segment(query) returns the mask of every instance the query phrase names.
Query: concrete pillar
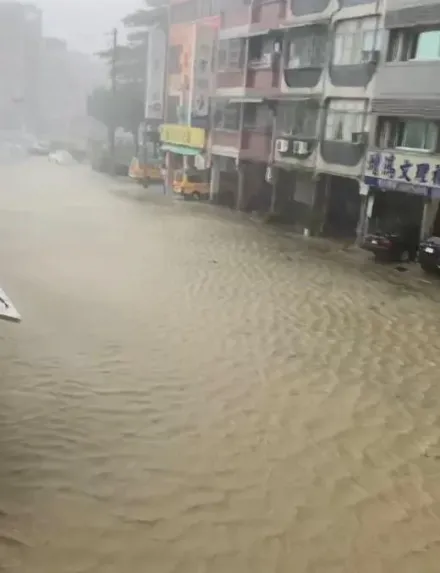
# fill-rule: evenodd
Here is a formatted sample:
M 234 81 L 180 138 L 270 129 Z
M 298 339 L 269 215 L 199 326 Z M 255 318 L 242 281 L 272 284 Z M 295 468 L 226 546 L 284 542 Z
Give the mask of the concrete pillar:
M 272 185 L 271 194 L 271 201 L 269 213 L 272 215 L 276 214 L 277 208 L 277 199 L 278 181 L 279 177 L 278 176 L 278 168 L 276 168 L 272 166 L 272 178 L 271 187 Z
M 428 238 L 432 233 L 433 226 L 435 221 L 437 210 L 439 206 L 439 199 L 433 199 L 429 196 L 425 198 L 424 204 L 420 236 L 421 240 Z
M 164 187 L 165 193 L 170 194 L 172 193 L 173 176 L 174 172 L 171 152 L 166 152 L 165 159 L 165 176 Z
M 217 201 L 219 193 L 220 173 L 220 166 L 217 157 L 213 156 L 212 157 L 211 170 L 210 193 L 209 198 L 210 196 L 210 201 L 215 202 Z
M 361 203 L 358 223 L 356 231 L 356 244 L 359 245 L 363 244 L 364 238 L 368 231 L 369 218 L 371 217 L 372 207 L 374 203 L 374 196 L 369 196 L 369 187 L 362 182 L 359 182 L 359 193 L 361 197 Z
M 237 191 L 236 210 L 243 210 L 245 205 L 244 206 L 245 198 L 245 166 L 241 163 L 239 163 L 238 168 L 238 187 Z

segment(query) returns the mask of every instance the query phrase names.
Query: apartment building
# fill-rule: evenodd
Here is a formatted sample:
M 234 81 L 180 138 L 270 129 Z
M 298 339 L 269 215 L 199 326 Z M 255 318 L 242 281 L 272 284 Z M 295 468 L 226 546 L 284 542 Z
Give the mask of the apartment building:
M 161 128 L 161 138 L 162 150 L 166 152 L 167 176 L 169 184 L 174 170 L 182 168 L 191 170 L 197 164 L 198 170 L 206 172 L 210 161 L 207 154 L 208 132 L 210 117 L 214 57 L 216 52 L 217 35 L 220 21 L 218 4 L 217 0 L 170 0 L 169 9 L 168 53 L 167 70 L 167 95 L 165 105 L 165 123 Z
M 31 4 L 8 1 L 0 2 L 0 130 L 9 131 L 27 130 L 32 131 L 37 127 L 39 115 L 39 84 L 40 54 L 42 31 L 42 22 L 41 11 Z
M 276 213 L 282 219 L 314 233 L 354 237 L 359 230 L 361 215 L 367 212 L 367 186 L 364 182 L 368 146 L 373 144 L 368 135 L 372 127 L 371 108 L 378 78 L 382 71 L 388 32 L 384 30 L 384 0 L 171 0 L 169 7 L 168 49 L 165 108 L 165 123 L 161 128 L 161 146 L 166 153 L 169 176 L 177 166 L 192 166 L 196 157 L 200 165 L 210 166 L 211 200 L 245 210 L 265 210 Z M 386 96 L 374 98 L 379 103 Z
M 406 223 L 413 223 L 421 226 L 421 237 L 432 234 L 440 235 L 440 220 L 438 213 L 440 198 L 440 141 L 439 137 L 440 117 L 440 0 L 387 0 L 384 23 L 385 29 L 383 54 L 377 74 L 376 86 L 372 104 L 371 130 L 365 167 L 364 182 L 369 188 L 369 199 L 366 226 L 370 228 L 396 218 Z
M 221 11 L 212 140 L 213 194 L 222 195 L 222 180 L 235 178 L 237 192 L 232 200 L 239 208 L 250 209 L 268 206 L 286 220 L 317 232 L 332 234 L 355 235 L 363 202 L 360 192 L 364 191 L 362 180 L 372 98 L 383 39 L 382 2 L 374 0 L 253 0 L 224 0 Z

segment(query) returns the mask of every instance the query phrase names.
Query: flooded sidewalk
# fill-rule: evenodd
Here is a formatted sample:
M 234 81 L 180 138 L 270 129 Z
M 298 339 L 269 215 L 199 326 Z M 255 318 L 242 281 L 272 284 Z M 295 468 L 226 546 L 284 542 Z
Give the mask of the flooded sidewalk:
M 241 215 L 205 205 L 174 201 L 160 194 L 128 197 L 123 181 L 111 181 L 80 166 L 58 166 L 35 160 L 24 171 L 1 167 L 0 240 L 1 283 L 23 315 L 21 326 L 0 323 L 0 565 L 5 572 L 36 573 L 82 572 L 181 573 L 292 573 L 392 573 L 437 572 L 440 554 L 439 419 L 440 326 L 436 285 L 409 281 L 406 275 L 338 250 L 314 248 L 314 241 L 288 236 Z

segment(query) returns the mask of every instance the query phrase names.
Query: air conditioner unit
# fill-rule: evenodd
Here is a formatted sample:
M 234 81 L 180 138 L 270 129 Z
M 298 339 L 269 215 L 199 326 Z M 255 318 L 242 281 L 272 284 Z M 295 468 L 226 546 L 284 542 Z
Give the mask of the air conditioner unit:
M 361 54 L 361 62 L 364 63 L 378 63 L 380 55 L 380 54 L 379 50 L 363 50 Z
M 304 155 L 308 154 L 309 150 L 309 143 L 306 141 L 298 141 L 297 144 L 297 151 L 298 155 Z
M 365 132 L 353 132 L 352 135 L 352 143 L 359 144 L 365 143 L 367 139 L 368 134 Z
M 275 150 L 280 153 L 284 153 L 288 151 L 288 141 L 284 139 L 278 139 L 275 144 Z
M 300 142 L 298 141 L 294 141 L 293 144 L 293 153 L 295 154 L 299 154 L 299 146 Z

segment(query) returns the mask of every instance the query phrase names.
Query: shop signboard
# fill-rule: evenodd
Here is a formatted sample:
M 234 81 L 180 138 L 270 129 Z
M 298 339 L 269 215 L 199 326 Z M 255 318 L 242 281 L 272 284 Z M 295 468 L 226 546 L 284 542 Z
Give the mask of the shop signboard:
M 399 191 L 424 195 L 430 194 L 435 195 L 440 194 L 440 157 L 433 157 L 432 155 L 400 150 L 370 150 L 367 155 L 364 176 L 364 183 L 370 186 L 374 186 L 386 191 Z
M 200 128 L 191 127 L 186 125 L 176 124 L 163 124 L 160 129 L 160 138 L 161 142 L 167 144 L 185 146 L 199 149 L 203 149 L 205 145 L 205 130 Z
M 164 93 L 167 46 L 167 37 L 165 32 L 160 26 L 150 28 L 148 35 L 148 43 L 147 58 L 148 62 L 147 71 L 146 91 L 145 118 L 159 120 L 164 118 Z
M 191 115 L 194 117 L 207 117 L 209 114 L 209 104 L 212 87 L 213 77 L 213 70 L 212 65 L 216 40 L 217 32 L 216 28 L 210 25 L 198 24 L 196 27 L 196 46 L 194 51 L 191 92 Z

